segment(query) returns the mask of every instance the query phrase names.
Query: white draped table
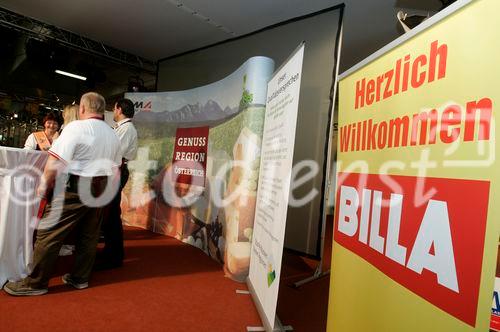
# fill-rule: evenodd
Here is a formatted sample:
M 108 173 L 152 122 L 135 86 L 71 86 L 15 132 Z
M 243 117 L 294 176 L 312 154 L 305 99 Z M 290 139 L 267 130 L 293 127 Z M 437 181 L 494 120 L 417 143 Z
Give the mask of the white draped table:
M 36 215 L 38 211 L 39 201 L 36 197 L 35 190 L 48 157 L 46 152 L 27 150 L 5 147 L 0 147 L 0 287 L 8 280 L 17 280 L 28 275 L 28 266 L 32 257 L 33 235 L 36 224 Z

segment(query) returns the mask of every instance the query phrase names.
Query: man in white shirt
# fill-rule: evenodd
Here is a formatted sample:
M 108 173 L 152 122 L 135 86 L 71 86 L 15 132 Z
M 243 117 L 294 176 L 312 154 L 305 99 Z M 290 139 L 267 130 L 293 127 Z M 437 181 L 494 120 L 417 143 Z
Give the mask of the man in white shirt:
M 16 282 L 9 282 L 3 287 L 6 292 L 14 296 L 41 295 L 48 292 L 48 283 L 55 266 L 59 251 L 65 239 L 72 230 L 76 230 L 76 243 L 75 260 L 71 273 L 63 275 L 63 282 L 77 289 L 87 288 L 95 257 L 100 227 L 102 208 L 107 202 L 101 200 L 107 196 L 109 201 L 116 191 L 117 181 L 107 181 L 117 177 L 117 170 L 121 162 L 121 156 L 119 139 L 113 131 L 103 120 L 105 101 L 101 95 L 92 92 L 82 95 L 79 108 L 79 120 L 70 123 L 48 151 L 49 156 L 37 194 L 47 203 L 38 225 L 30 276 Z M 108 182 L 116 184 L 113 191 L 113 186 L 108 186 Z M 110 193 L 106 195 L 110 187 Z
M 120 185 L 119 190 L 116 196 L 107 208 L 107 213 L 104 214 L 104 219 L 102 223 L 102 230 L 104 238 L 104 249 L 101 255 L 98 254 L 95 267 L 96 270 L 101 270 L 119 267 L 123 264 L 124 253 L 123 232 L 120 203 L 121 203 L 121 192 L 127 182 L 129 177 L 129 173 L 127 165 L 128 161 L 136 159 L 138 145 L 137 132 L 132 122 L 134 114 L 134 106 L 131 100 L 123 98 L 119 100 L 115 103 L 113 120 L 117 123 L 115 131 L 120 140 L 121 151 L 123 158 L 120 170 Z

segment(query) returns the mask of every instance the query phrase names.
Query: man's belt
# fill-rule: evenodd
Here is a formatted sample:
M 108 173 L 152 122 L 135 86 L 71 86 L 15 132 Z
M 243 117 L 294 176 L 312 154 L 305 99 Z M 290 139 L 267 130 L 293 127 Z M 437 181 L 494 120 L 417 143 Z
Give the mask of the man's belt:
M 106 185 L 107 176 L 84 177 L 77 175 L 69 174 L 66 187 L 66 192 L 78 193 L 78 187 L 79 183 L 86 182 L 90 182 L 91 190 L 94 195 L 100 195 L 100 194 Z

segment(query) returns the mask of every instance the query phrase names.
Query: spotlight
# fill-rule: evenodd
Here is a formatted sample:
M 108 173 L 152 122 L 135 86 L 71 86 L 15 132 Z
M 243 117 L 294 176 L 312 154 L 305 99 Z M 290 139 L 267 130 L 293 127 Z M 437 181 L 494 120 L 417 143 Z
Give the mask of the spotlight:
M 136 76 L 132 76 L 134 77 L 129 77 L 128 84 L 128 92 L 140 92 L 145 91 L 144 84 L 144 82 L 140 77 Z
M 399 22 L 403 28 L 406 34 L 406 32 L 408 32 L 428 18 L 430 17 L 428 16 L 416 15 L 410 15 L 407 13 L 402 12 L 404 11 L 399 11 L 396 16 Z

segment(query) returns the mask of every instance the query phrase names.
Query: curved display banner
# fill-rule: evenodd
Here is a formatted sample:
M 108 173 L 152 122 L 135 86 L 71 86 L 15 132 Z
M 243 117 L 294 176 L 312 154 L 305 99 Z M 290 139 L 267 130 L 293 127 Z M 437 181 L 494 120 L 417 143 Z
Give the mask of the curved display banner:
M 139 149 L 137 159 L 128 163 L 131 176 L 122 194 L 122 217 L 127 224 L 146 228 L 158 233 L 169 235 L 199 248 L 224 265 L 226 275 L 238 281 L 244 281 L 248 274 L 255 208 L 266 97 L 267 83 L 274 69 L 274 61 L 266 57 L 253 57 L 248 60 L 236 71 L 224 79 L 209 85 L 183 91 L 152 93 L 129 93 L 125 95 L 135 103 L 136 112 L 133 121 L 139 134 Z
M 498 122 L 495 115 L 500 104 L 499 69 L 500 44 L 496 42 L 500 24 L 496 16 L 500 9 L 500 2 L 496 0 L 457 1 L 359 66 L 342 75 L 339 85 L 339 130 L 336 205 L 328 331 L 487 331 L 489 326 L 499 234 L 500 166 L 496 158 L 499 151 L 495 136 Z

